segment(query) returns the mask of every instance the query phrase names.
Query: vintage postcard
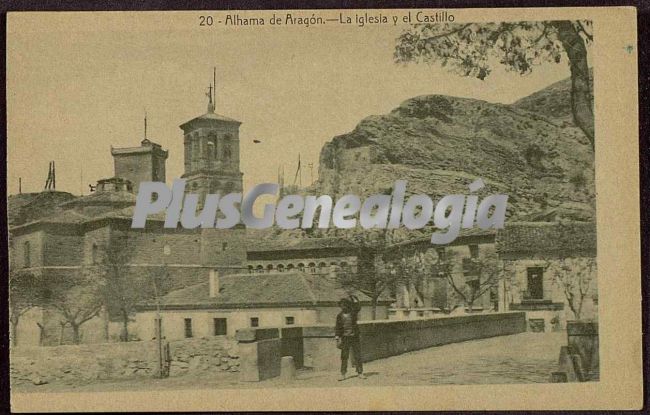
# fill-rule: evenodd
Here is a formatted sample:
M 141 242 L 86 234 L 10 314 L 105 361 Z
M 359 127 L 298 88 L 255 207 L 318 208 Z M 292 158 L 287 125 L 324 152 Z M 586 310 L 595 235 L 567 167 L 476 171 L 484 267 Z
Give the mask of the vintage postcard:
M 529 9 L 442 9 L 131 12 L 15 12 L 7 16 L 7 194 L 11 409 L 25 411 L 577 409 L 635 409 L 642 405 L 636 9 L 632 8 L 533 8 Z

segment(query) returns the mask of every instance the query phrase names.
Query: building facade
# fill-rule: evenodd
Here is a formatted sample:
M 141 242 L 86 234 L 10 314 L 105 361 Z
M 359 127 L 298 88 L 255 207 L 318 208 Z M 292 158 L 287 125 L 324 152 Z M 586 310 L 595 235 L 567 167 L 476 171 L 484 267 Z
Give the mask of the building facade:
M 372 313 L 370 299 L 362 293 L 341 289 L 334 276 L 328 274 L 310 274 L 295 271 L 283 272 L 230 274 L 212 270 L 207 281 L 171 292 L 161 298 L 159 304 L 149 301 L 139 305 L 135 320 L 141 339 L 154 339 L 157 332 L 157 319 L 161 318 L 162 334 L 167 341 L 193 337 L 234 336 L 237 330 L 250 327 L 280 327 L 321 324 L 333 325 L 340 308 L 337 301 L 353 293 L 360 299 L 362 308 L 358 319 L 369 320 Z M 380 300 L 376 310 L 379 318 L 387 318 L 387 312 L 390 301 Z
M 509 223 L 497 234 L 496 245 L 503 273 L 499 286 L 499 302 L 502 308 L 509 310 L 526 311 L 528 321 L 532 330 L 560 330 L 565 328 L 567 320 L 598 319 L 598 294 L 596 253 L 596 225 L 592 222 L 523 222 L 521 223 Z
M 249 273 L 280 272 L 298 271 L 313 274 L 321 274 L 329 272 L 330 266 L 349 272 L 357 273 L 359 268 L 369 266 L 369 261 L 365 260 L 360 250 L 350 242 L 340 238 L 298 238 L 286 240 L 277 240 L 251 243 L 247 251 L 247 267 Z

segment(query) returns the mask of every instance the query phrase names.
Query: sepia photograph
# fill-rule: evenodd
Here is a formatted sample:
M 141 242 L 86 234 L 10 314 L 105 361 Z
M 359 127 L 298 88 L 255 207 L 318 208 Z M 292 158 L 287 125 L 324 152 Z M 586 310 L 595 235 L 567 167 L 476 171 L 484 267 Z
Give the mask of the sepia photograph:
M 497 390 L 551 391 L 542 401 L 563 390 L 583 409 L 595 391 L 608 386 L 624 365 L 638 365 L 623 407 L 633 408 L 640 397 L 640 271 L 638 265 L 638 193 L 622 193 L 616 220 L 616 184 L 629 170 L 620 154 L 636 142 L 636 124 L 615 117 L 636 117 L 636 93 L 629 95 L 630 113 L 618 114 L 613 77 L 636 89 L 636 30 L 613 37 L 616 25 L 602 23 L 607 11 L 622 22 L 636 18 L 633 10 L 556 9 L 464 10 L 390 9 L 154 12 L 10 13 L 7 18 L 7 194 L 10 373 L 12 399 L 17 410 L 67 410 L 85 396 L 117 396 L 115 401 L 75 408 L 134 410 L 264 409 L 251 395 L 262 391 L 312 396 L 316 406 L 301 406 L 298 400 L 275 409 L 328 408 L 326 398 L 399 394 L 425 386 L 440 400 L 445 389 L 473 385 L 491 395 Z M 172 403 L 182 392 L 202 389 L 230 397 L 215 406 L 179 407 Z M 453 407 L 498 408 L 454 392 L 438 409 Z M 627 317 L 629 335 L 618 353 L 602 334 L 616 337 L 617 317 Z M 631 349 L 618 370 L 604 361 Z M 519 392 L 504 406 L 523 408 L 527 399 Z M 159 397 L 128 406 L 130 393 Z M 630 309 L 617 308 L 626 292 L 635 297 Z M 396 408 L 384 398 L 364 409 Z M 622 68 L 618 73 L 603 65 L 604 55 Z M 422 408 L 404 402 L 400 409 Z

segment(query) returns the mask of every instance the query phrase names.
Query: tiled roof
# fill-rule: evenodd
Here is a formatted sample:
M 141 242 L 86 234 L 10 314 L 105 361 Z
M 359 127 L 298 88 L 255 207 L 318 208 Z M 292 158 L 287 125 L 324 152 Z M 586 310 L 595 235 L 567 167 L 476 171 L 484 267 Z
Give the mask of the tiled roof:
M 309 250 L 335 248 L 354 249 L 355 245 L 347 240 L 340 238 L 295 238 L 287 239 L 277 238 L 277 239 L 261 241 L 251 241 L 248 251 L 253 252 L 275 251 L 296 250 Z
M 458 236 L 456 240 L 460 238 L 468 237 L 491 236 L 495 236 L 497 232 L 495 229 L 489 229 L 471 228 L 469 229 L 461 229 Z M 431 236 L 425 236 L 403 241 L 390 245 L 387 249 L 397 249 L 415 244 L 426 243 L 431 244 Z M 435 233 L 435 228 L 430 231 Z M 455 242 L 453 242 L 448 245 L 451 245 Z
M 111 210 L 104 213 L 95 217 L 94 219 L 109 218 L 120 218 L 132 220 L 135 210 L 135 206 L 129 206 L 122 209 L 116 210 Z M 166 217 L 166 212 L 160 212 L 156 213 L 147 215 L 147 221 L 156 220 L 160 221 L 164 221 Z
M 334 305 L 342 298 L 347 297 L 347 292 L 336 284 L 329 275 L 319 274 L 313 275 L 300 272 L 288 272 L 284 273 L 260 273 L 225 275 L 219 277 L 219 294 L 214 297 L 209 297 L 209 281 L 170 292 L 159 300 L 162 308 L 244 308 L 290 306 Z M 362 303 L 369 303 L 371 298 L 361 293 L 355 293 Z M 151 308 L 156 304 L 150 301 L 139 305 L 143 308 Z M 390 301 L 383 298 L 382 302 Z
M 511 253 L 515 252 L 526 253 L 564 252 L 568 254 L 572 251 L 578 251 L 596 253 L 597 234 L 595 222 L 555 222 L 551 223 L 545 222 L 515 222 L 506 224 L 505 228 L 497 232 L 496 243 L 497 251 L 501 253 Z
M 25 226 L 31 226 L 38 223 L 57 224 L 80 224 L 101 219 L 121 218 L 126 219 L 132 219 L 135 206 L 135 195 L 129 192 L 123 191 L 104 191 L 77 198 L 54 207 L 50 207 L 48 215 L 44 214 L 34 220 L 12 227 L 15 229 Z M 152 214 L 148 216 L 147 220 L 165 220 L 165 213 Z

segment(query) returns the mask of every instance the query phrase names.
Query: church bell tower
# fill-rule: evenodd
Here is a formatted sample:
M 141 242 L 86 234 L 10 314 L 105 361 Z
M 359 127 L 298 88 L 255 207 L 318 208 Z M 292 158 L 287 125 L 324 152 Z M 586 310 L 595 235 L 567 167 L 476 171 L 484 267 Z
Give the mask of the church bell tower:
M 243 174 L 240 170 L 239 129 L 241 122 L 216 113 L 215 109 L 216 83 L 216 68 L 215 70 L 213 84 L 210 85 L 207 95 L 209 99 L 206 113 L 180 125 L 184 135 L 184 173 L 181 177 L 186 180 L 186 192 L 200 194 L 200 200 L 204 200 L 205 195 L 218 193 L 222 195 L 243 191 L 242 180 Z

